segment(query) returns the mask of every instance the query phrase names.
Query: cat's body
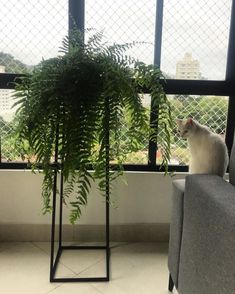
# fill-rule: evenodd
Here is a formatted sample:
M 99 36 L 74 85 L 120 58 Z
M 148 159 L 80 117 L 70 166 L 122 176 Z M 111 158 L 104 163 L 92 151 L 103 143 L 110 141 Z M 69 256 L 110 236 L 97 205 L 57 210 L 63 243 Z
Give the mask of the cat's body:
M 178 127 L 182 137 L 187 138 L 189 148 L 191 157 L 189 165 L 189 173 L 214 174 L 223 177 L 226 171 L 228 163 L 228 157 L 227 148 L 224 142 L 219 135 L 214 133 L 207 127 L 200 124 L 192 119 L 188 119 L 187 121 L 177 120 Z

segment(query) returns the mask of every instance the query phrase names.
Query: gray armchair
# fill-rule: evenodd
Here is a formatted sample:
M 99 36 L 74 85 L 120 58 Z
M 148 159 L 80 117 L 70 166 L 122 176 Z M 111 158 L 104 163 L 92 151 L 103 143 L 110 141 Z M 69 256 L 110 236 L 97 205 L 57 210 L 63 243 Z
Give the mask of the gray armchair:
M 170 234 L 168 265 L 170 274 L 169 277 L 169 291 L 173 291 L 174 285 L 180 294 L 230 294 L 235 293 L 235 148 L 234 146 L 230 160 L 229 182 L 215 175 L 188 175 L 185 180 L 174 180 L 173 185 L 172 216 Z

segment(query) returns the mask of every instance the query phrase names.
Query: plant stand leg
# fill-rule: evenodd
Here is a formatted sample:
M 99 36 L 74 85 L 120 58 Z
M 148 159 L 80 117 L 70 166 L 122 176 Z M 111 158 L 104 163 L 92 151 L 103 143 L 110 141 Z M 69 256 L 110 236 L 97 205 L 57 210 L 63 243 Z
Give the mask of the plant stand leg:
M 171 293 L 172 292 L 174 287 L 174 283 L 172 279 L 171 274 L 169 274 L 169 280 L 168 289 Z
M 56 204 L 57 184 L 57 165 L 54 170 L 54 178 L 52 196 L 53 194 L 52 205 L 52 217 L 51 236 L 51 248 L 50 267 L 50 282 L 53 282 L 53 280 L 56 270 L 59 258 L 60 254 L 61 256 L 60 247 L 58 250 L 56 256 L 56 260 L 54 260 L 55 246 L 55 229 L 56 209 Z M 57 126 L 55 142 L 55 151 L 54 162 L 56 166 L 58 162 L 58 141 L 59 127 Z

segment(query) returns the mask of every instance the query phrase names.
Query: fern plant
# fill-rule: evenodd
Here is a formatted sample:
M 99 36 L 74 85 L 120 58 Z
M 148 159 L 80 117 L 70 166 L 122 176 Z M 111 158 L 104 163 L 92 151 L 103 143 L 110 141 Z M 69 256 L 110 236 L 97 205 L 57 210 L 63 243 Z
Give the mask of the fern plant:
M 163 165 L 167 169 L 170 153 L 170 133 L 172 124 L 170 106 L 165 94 L 160 80 L 164 78 L 160 70 L 152 65 L 146 65 L 127 56 L 125 51 L 136 44 L 116 44 L 109 46 L 102 41 L 102 33 L 97 33 L 91 36 L 85 44 L 83 40 L 83 35 L 76 30 L 64 39 L 61 56 L 42 61 L 34 70 L 31 75 L 25 76 L 16 86 L 16 99 L 18 122 L 16 133 L 27 155 L 33 155 L 34 161 L 32 165 L 33 169 L 39 165 L 44 175 L 42 194 L 44 201 L 44 212 L 51 211 L 51 198 L 54 170 L 57 169 L 63 172 L 65 186 L 64 191 L 64 203 L 70 203 L 71 207 L 70 221 L 74 223 L 80 216 L 82 206 L 86 205 L 92 181 L 96 180 L 102 193 L 105 192 L 107 178 L 105 172 L 107 145 L 107 136 L 109 136 L 109 155 L 117 164 L 116 172 L 110 171 L 109 180 L 111 182 L 122 173 L 122 164 L 126 154 L 120 146 L 120 135 L 125 114 L 129 117 L 128 130 L 129 141 L 125 149 L 132 153 L 143 139 L 140 135 L 145 133 L 151 140 L 158 141 L 162 151 Z M 157 129 L 150 126 L 147 111 L 142 105 L 140 89 L 148 88 L 154 104 L 158 110 L 158 125 L 161 129 L 161 135 L 158 135 Z M 55 149 L 60 160 L 57 164 L 54 164 Z M 75 199 L 70 197 L 75 191 Z

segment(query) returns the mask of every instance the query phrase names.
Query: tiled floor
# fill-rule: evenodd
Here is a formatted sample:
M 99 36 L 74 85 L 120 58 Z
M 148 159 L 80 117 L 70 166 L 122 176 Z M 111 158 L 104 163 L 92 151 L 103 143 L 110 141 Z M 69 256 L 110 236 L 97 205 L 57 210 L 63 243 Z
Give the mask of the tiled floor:
M 167 266 L 167 244 L 161 243 L 146 243 L 112 244 L 111 255 L 111 281 L 99 283 L 49 283 L 49 261 L 50 243 L 0 243 L 0 293 L 9 294 L 44 294 L 48 293 L 55 294 L 131 294 L 167 294 L 168 273 Z M 103 251 L 75 251 L 67 251 L 63 254 L 60 265 L 58 269 L 58 277 L 82 277 L 104 275 L 105 261 Z

